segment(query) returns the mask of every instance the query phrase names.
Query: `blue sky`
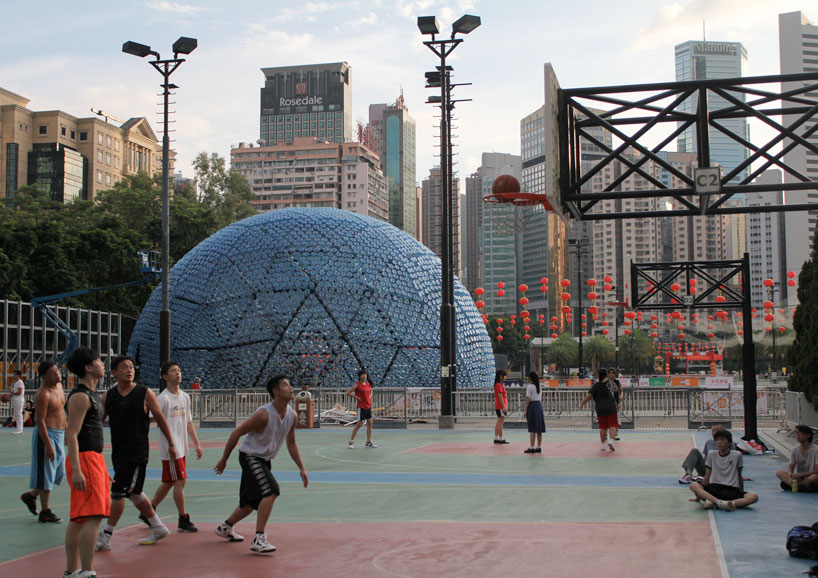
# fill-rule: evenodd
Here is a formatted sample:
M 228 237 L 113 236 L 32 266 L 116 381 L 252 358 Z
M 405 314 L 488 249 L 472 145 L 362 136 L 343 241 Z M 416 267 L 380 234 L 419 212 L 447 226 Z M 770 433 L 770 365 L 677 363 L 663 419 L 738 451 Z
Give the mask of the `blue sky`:
M 353 116 L 367 119 L 369 103 L 392 102 L 403 91 L 409 110 L 417 123 L 417 177 L 419 182 L 437 162 L 434 109 L 425 103 L 424 73 L 438 62 L 425 46 L 415 24 L 418 15 L 437 15 L 444 31 L 463 13 L 480 15 L 483 22 L 452 55 L 456 82 L 473 82 L 473 86 L 458 88 L 457 97 L 475 99 L 457 107 L 457 171 L 465 177 L 479 165 L 481 152 L 519 153 L 519 120 L 543 104 L 543 63 L 552 62 L 563 88 L 670 81 L 674 80 L 673 45 L 702 37 L 702 20 L 706 21 L 707 40 L 743 42 L 749 53 L 749 75 L 778 74 L 778 13 L 802 10 L 815 24 L 818 10 L 806 3 L 781 0 L 588 0 L 562 1 L 546 0 L 466 1 L 399 0 L 302 2 L 273 0 L 100 2 L 95 0 L 72 3 L 45 0 L 8 10 L 0 45 L 0 86 L 27 97 L 33 110 L 61 109 L 76 116 L 91 116 L 91 106 L 123 118 L 145 115 L 159 134 L 159 74 L 137 58 L 120 52 L 126 39 L 148 44 L 166 56 L 178 36 L 196 36 L 200 46 L 171 78 L 177 86 L 174 145 L 178 153 L 177 169 L 191 176 L 190 162 L 199 151 L 216 152 L 228 158 L 231 144 L 258 139 L 259 92 L 263 84 L 262 67 L 341 61 L 352 66 Z

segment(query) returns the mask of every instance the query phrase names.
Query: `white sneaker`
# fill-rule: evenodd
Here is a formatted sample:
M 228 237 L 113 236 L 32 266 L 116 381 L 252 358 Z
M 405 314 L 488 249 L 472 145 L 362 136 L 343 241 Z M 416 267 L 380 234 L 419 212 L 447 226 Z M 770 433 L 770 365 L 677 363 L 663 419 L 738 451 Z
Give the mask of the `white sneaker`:
M 353 449 L 354 447 L 354 441 L 349 441 L 348 443 L 348 447 L 349 449 Z
M 215 530 L 215 534 L 220 537 L 224 538 L 231 542 L 239 542 L 244 540 L 243 536 L 239 535 L 234 531 L 233 527 L 225 523 L 221 523 Z
M 600 447 L 600 451 L 606 451 L 606 447 L 604 443 L 601 443 Z
M 156 527 L 152 527 L 147 537 L 139 541 L 140 545 L 151 545 L 156 543 L 167 536 L 171 533 L 169 529 L 164 524 Z
M 702 508 L 706 510 L 715 509 L 716 505 L 711 502 L 707 500 L 704 500 L 704 502 L 702 506 Z
M 86 570 L 88 571 L 80 571 L 77 575 L 76 573 L 77 578 L 93 578 L 97 577 L 97 573 L 95 571 L 91 570 Z
M 735 511 L 736 507 L 734 502 L 730 501 L 718 500 L 717 503 L 718 508 L 724 511 Z
M 105 532 L 103 528 L 98 534 L 96 545 L 96 551 L 108 551 L 112 550 L 111 541 L 112 534 Z
M 615 452 L 615 446 L 613 442 L 609 441 L 607 444 L 610 449 L 610 451 Z
M 372 442 L 366 442 L 365 447 L 366 448 L 376 448 L 379 447 Z
M 23 431 L 16 431 L 12 432 L 12 435 L 22 435 L 23 433 Z
M 252 552 L 259 553 L 270 553 L 276 550 L 275 546 L 267 542 L 266 534 L 259 534 L 257 533 L 253 540 L 250 548 Z

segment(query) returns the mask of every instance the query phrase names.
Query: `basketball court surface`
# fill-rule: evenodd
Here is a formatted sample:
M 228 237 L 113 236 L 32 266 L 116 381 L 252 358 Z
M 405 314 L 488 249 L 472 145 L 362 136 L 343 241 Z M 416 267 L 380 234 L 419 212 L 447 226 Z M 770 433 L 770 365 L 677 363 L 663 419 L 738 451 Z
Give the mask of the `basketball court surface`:
M 670 431 L 625 431 L 615 453 L 601 452 L 596 431 L 550 431 L 544 435 L 543 454 L 525 455 L 529 435 L 523 431 L 506 430 L 509 445 L 493 445 L 491 430 L 375 430 L 376 449 L 365 449 L 361 431 L 354 449 L 347 449 L 348 429 L 297 430 L 297 439 L 311 482 L 305 490 L 284 446 L 272 465 L 282 490 L 267 528 L 268 538 L 279 550 L 263 557 L 248 551 L 254 531 L 254 514 L 235 526 L 246 541 L 230 544 L 212 533 L 237 504 L 240 471 L 235 450 L 222 477 L 212 471 L 230 431 L 206 429 L 199 432 L 205 451 L 201 462 L 188 457 L 187 508 L 200 533 L 176 533 L 176 509 L 169 495 L 157 512 L 175 533 L 153 546 L 137 545 L 148 530 L 138 521 L 136 509 L 129 503 L 112 541 L 113 551 L 96 554 L 96 569 L 100 577 L 132 577 L 150 575 L 229 577 L 272 575 L 315 577 L 353 576 L 360 577 L 495 576 L 499 575 L 628 578 L 645 576 L 719 578 L 800 576 L 811 561 L 790 558 L 785 548 L 786 533 L 794 525 L 810 525 L 818 519 L 818 496 L 780 491 L 774 472 L 786 465 L 787 455 L 744 456 L 746 489 L 761 496 L 755 507 L 734 512 L 706 511 L 690 501 L 689 487 L 678 484 L 683 459 L 692 446 L 702 447 L 710 432 Z M 7 576 L 60 576 L 64 568 L 64 524 L 39 524 L 17 497 L 27 488 L 31 429 L 24 436 L 0 435 L 0 574 Z M 68 491 L 66 481 L 52 495 L 52 511 L 67 519 Z M 145 491 L 151 496 L 160 476 L 158 452 L 152 451 Z

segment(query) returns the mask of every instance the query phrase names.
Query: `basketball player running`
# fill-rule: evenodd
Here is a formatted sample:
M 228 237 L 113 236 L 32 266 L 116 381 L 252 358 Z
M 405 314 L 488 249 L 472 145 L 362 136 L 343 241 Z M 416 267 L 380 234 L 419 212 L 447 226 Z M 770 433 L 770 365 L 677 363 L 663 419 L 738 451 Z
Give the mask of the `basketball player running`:
M 64 435 L 66 423 L 65 410 L 65 397 L 58 368 L 53 361 L 41 361 L 38 367 L 38 373 L 41 378 L 41 384 L 35 395 L 35 411 L 36 427 L 32 437 L 32 451 L 29 490 L 20 496 L 32 514 L 36 514 L 36 497 L 40 497 L 41 509 L 39 523 L 58 523 L 62 521 L 49 509 L 49 498 L 54 485 L 60 485 L 65 473 L 64 467 L 65 457 Z
M 273 400 L 261 407 L 247 420 L 232 432 L 225 446 L 223 455 L 213 469 L 219 475 L 224 472 L 228 458 L 241 437 L 247 435 L 239 448 L 239 460 L 242 470 L 242 475 L 239 496 L 239 505 L 225 521 L 216 528 L 216 534 L 232 542 L 242 541 L 243 537 L 234 531 L 234 525 L 249 515 L 253 510 L 257 510 L 256 531 L 250 550 L 260 554 L 274 552 L 277 548 L 268 542 L 265 528 L 276 499 L 280 494 L 279 487 L 271 471 L 271 462 L 285 440 L 290 456 L 299 469 L 304 488 L 308 488 L 308 479 L 295 438 L 295 413 L 289 404 L 293 397 L 293 388 L 285 375 L 277 375 L 269 380 L 266 387 Z
M 107 526 L 98 534 L 97 549 L 101 551 L 111 550 L 111 538 L 116 526 L 124 511 L 126 497 L 130 500 L 147 520 L 151 528 L 150 534 L 139 542 L 143 545 L 154 544 L 168 535 L 170 531 L 155 513 L 150 501 L 143 491 L 143 487 L 148 459 L 150 421 L 148 412 L 152 413 L 161 433 L 169 440 L 173 439 L 169 426 L 159 406 L 156 395 L 146 387 L 137 385 L 133 380 L 135 372 L 133 360 L 125 355 L 111 359 L 111 371 L 117 382 L 117 386 L 102 395 L 102 400 L 110 426 L 114 479 L 111 485 L 111 511 Z M 170 442 L 167 455 L 172 462 L 176 459 L 174 444 Z

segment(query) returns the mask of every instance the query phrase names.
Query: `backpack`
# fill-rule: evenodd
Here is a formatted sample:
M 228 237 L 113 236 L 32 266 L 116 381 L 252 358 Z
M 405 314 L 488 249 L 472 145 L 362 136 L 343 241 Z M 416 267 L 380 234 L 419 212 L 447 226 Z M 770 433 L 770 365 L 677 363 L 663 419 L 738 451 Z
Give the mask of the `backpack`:
M 795 526 L 788 532 L 787 536 L 786 547 L 790 555 L 794 557 L 807 558 L 814 560 L 818 560 L 818 522 L 810 526 Z

